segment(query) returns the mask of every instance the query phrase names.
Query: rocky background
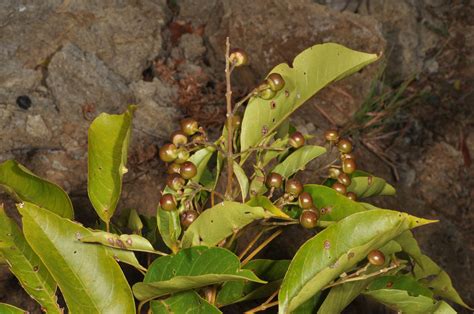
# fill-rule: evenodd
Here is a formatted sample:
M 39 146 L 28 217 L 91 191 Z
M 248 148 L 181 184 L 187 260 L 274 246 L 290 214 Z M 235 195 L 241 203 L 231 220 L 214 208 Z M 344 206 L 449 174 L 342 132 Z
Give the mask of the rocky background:
M 423 249 L 451 274 L 454 284 L 468 303 L 474 305 L 473 283 L 474 235 L 473 231 L 474 167 L 470 165 L 474 150 L 474 117 L 473 94 L 474 4 L 468 0 L 317 0 L 230 1 L 210 0 L 109 0 L 99 1 L 77 0 L 55 0 L 33 1 L 5 0 L 0 2 L 0 162 L 14 157 L 38 174 L 61 185 L 71 194 L 80 221 L 91 223 L 95 220 L 86 193 L 87 127 L 100 112 L 119 113 L 131 102 L 139 105 L 134 122 L 133 142 L 129 160 L 130 172 L 126 176 L 121 207 L 136 208 L 143 213 L 153 214 L 163 185 L 162 164 L 157 157 L 157 149 L 177 127 L 179 119 L 185 116 L 195 117 L 212 132 L 223 120 L 223 54 L 225 37 L 230 35 L 233 45 L 248 51 L 252 65 L 236 72 L 234 94 L 243 95 L 277 63 L 290 61 L 301 50 L 316 43 L 337 42 L 357 50 L 383 54 L 383 60 L 355 75 L 327 88 L 299 110 L 292 121 L 299 129 L 320 135 L 329 127 L 351 126 L 361 168 L 388 179 L 399 190 L 396 197 L 375 200 L 379 206 L 400 209 L 442 222 L 415 231 Z M 354 115 L 364 104 L 372 85 L 383 91 L 395 90 L 412 78 L 397 111 L 388 112 L 383 132 L 374 137 L 364 131 L 364 126 L 352 123 Z M 15 304 L 36 313 L 39 309 L 21 291 L 15 279 L 0 267 L 0 301 Z M 294 244 L 288 243 L 287 253 L 295 250 Z M 6 195 L 0 195 L 0 201 L 9 204 Z

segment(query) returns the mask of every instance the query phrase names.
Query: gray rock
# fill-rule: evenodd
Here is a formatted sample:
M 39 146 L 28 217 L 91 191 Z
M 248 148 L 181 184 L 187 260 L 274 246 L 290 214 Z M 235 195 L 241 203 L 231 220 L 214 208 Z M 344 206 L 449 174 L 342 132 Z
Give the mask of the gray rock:
M 34 137 L 43 141 L 48 141 L 51 137 L 51 133 L 41 116 L 42 115 L 30 115 L 27 117 L 26 126 L 26 131 L 30 136 Z
M 187 60 L 191 62 L 195 62 L 203 56 L 206 50 L 204 46 L 203 40 L 202 36 L 194 34 L 184 34 L 180 39 L 180 47 L 183 51 L 184 56 Z

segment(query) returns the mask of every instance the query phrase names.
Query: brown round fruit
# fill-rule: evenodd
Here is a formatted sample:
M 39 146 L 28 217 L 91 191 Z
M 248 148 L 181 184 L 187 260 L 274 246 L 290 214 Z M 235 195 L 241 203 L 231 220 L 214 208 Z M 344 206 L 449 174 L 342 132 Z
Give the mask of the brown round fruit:
M 285 82 L 283 78 L 280 74 L 276 73 L 271 73 L 267 78 L 267 80 L 266 80 L 272 90 L 276 92 L 281 90 L 285 85 Z
M 348 192 L 346 195 L 346 197 L 353 201 L 357 201 L 357 195 L 353 192 Z
M 339 183 L 343 184 L 345 186 L 349 186 L 351 183 L 351 179 L 349 175 L 345 173 L 341 173 L 338 177 L 337 179 Z
M 336 168 L 329 168 L 328 173 L 329 177 L 333 179 L 337 179 L 340 174 L 342 173 L 340 169 Z
M 172 174 L 174 173 L 178 174 L 180 173 L 180 169 L 181 165 L 176 163 L 171 163 L 168 167 L 167 172 L 168 174 Z
M 292 147 L 297 148 L 298 148 L 302 147 L 305 143 L 305 139 L 302 133 L 295 131 L 294 134 L 293 132 L 289 138 L 289 143 Z
M 192 210 L 187 210 L 182 213 L 180 218 L 181 224 L 186 230 L 194 221 L 195 221 L 198 216 L 198 214 L 196 211 Z
M 185 179 L 180 176 L 179 174 L 175 173 L 168 175 L 166 182 L 167 186 L 173 190 L 176 191 L 180 190 L 184 185 L 185 183 Z
M 317 226 L 318 216 L 317 212 L 316 212 L 312 210 L 303 210 L 303 211 L 300 216 L 299 221 L 301 226 L 307 229 L 311 229 L 316 227 Z
M 324 135 L 325 135 L 326 140 L 330 142 L 337 142 L 339 139 L 339 133 L 335 130 L 330 130 L 326 131 Z
M 177 149 L 175 145 L 171 143 L 169 143 L 164 145 L 160 148 L 159 153 L 160 159 L 164 161 L 165 162 L 170 162 L 174 161 L 177 157 Z
M 299 204 L 300 207 L 304 209 L 309 209 L 313 207 L 314 206 L 312 196 L 307 192 L 302 192 L 299 196 L 298 200 Z
M 189 151 L 185 148 L 183 147 L 179 147 L 177 153 L 177 157 L 174 162 L 178 164 L 181 164 L 187 161 L 188 160 L 190 155 Z
M 385 262 L 385 257 L 383 253 L 381 251 L 377 250 L 374 250 L 370 252 L 367 257 L 371 265 L 380 266 L 384 264 Z
M 163 194 L 160 200 L 160 205 L 163 210 L 168 211 L 172 211 L 176 209 L 177 207 L 177 205 L 175 197 L 171 194 L 167 193 L 168 194 Z
M 350 159 L 355 159 L 355 157 L 353 153 L 349 153 L 347 154 L 341 154 L 341 160 Z
M 351 141 L 350 141 L 347 139 L 341 139 L 337 144 L 337 146 L 340 152 L 346 154 L 350 153 L 351 152 L 353 147 Z
M 229 60 L 233 65 L 237 67 L 248 64 L 248 57 L 247 53 L 244 50 L 237 48 L 233 49 L 232 49 L 230 54 L 229 56 Z
M 295 179 L 289 179 L 286 183 L 285 188 L 285 192 L 294 196 L 295 197 L 299 196 L 299 195 L 303 190 L 303 186 L 301 182 L 299 180 Z
M 172 143 L 176 146 L 178 146 L 186 144 L 188 141 L 188 139 L 185 133 L 181 131 L 174 131 L 176 132 L 172 133 L 171 138 Z
M 356 163 L 354 159 L 345 159 L 342 164 L 342 168 L 344 173 L 348 174 L 352 174 L 356 169 L 357 168 Z
M 185 161 L 181 166 L 180 170 L 180 174 L 183 178 L 188 180 L 189 179 L 193 178 L 197 173 L 197 169 L 195 165 L 190 161 Z
M 332 188 L 338 192 L 338 193 L 345 194 L 346 192 L 346 186 L 338 182 L 335 182 L 332 186 Z
M 186 118 L 180 121 L 181 128 L 181 131 L 185 134 L 189 136 L 194 134 L 199 130 L 198 123 L 196 120 L 190 118 Z
M 272 172 L 267 177 L 266 182 L 266 186 L 269 188 L 279 188 L 281 187 L 283 182 L 283 178 L 280 174 Z

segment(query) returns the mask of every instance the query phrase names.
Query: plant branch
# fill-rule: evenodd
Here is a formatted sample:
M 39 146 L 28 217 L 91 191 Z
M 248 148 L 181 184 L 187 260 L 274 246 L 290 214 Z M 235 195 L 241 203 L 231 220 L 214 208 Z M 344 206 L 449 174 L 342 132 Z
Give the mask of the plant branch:
M 242 261 L 241 265 L 243 266 L 246 264 L 256 255 L 264 248 L 274 239 L 282 233 L 282 231 L 281 229 L 275 232 L 261 244 L 251 253 Z
M 225 194 L 226 198 L 230 198 L 232 193 L 233 173 L 233 129 L 232 122 L 233 118 L 232 105 L 232 96 L 231 83 L 230 78 L 231 80 L 230 57 L 230 40 L 228 36 L 226 39 L 226 53 L 225 60 L 226 64 L 225 66 L 226 88 L 226 95 L 227 115 L 226 113 L 227 121 L 227 179 L 227 183 L 226 190 Z

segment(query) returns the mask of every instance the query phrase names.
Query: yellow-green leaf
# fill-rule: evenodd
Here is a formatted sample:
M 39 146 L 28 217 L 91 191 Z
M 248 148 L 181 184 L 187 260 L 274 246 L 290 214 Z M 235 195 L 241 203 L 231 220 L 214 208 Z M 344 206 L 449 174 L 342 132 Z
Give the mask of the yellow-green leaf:
M 327 151 L 324 147 L 309 145 L 305 145 L 295 151 L 286 158 L 281 163 L 274 167 L 272 171 L 281 175 L 285 178 L 289 177 L 298 171 L 304 169 L 307 163 L 311 161 L 315 158 L 325 153 Z

